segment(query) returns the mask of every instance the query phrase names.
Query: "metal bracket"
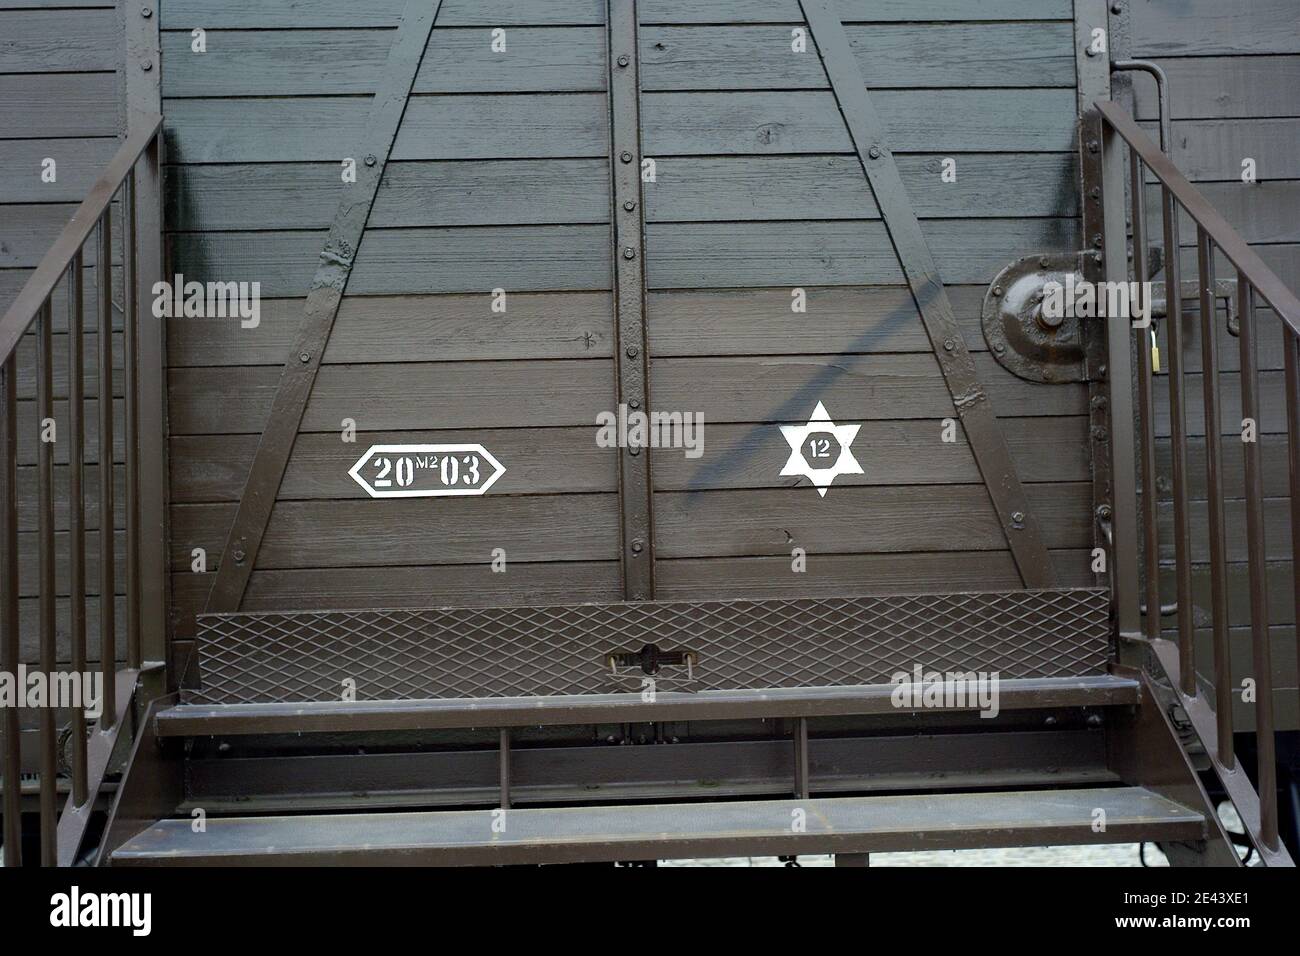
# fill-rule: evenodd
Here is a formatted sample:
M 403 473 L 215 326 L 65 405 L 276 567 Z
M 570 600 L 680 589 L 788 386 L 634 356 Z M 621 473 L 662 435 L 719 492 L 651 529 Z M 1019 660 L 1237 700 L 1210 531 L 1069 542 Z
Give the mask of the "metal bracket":
M 982 309 L 982 327 L 986 341 L 999 364 L 1020 378 L 1030 381 L 1053 384 L 1087 382 L 1082 320 L 1073 315 L 1051 316 L 1042 307 L 1048 283 L 1066 284 L 1072 274 L 1076 283 L 1083 281 L 1079 255 L 1056 254 L 1023 257 L 1006 266 L 997 276 L 986 293 Z

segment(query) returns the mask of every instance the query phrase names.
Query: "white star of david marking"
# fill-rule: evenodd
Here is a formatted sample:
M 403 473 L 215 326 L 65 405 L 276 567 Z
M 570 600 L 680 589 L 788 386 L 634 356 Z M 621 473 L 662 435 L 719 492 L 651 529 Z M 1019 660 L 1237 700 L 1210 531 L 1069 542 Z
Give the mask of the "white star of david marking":
M 803 476 L 808 478 L 823 498 L 836 477 L 848 474 L 864 474 L 862 467 L 849 449 L 862 425 L 836 425 L 829 416 L 823 404 L 819 402 L 807 424 L 803 426 L 781 425 L 781 432 L 791 448 L 791 455 L 780 473 L 781 476 Z M 804 452 L 804 446 L 810 435 L 820 433 L 832 433 L 840 447 L 836 460 L 829 467 L 817 468 L 811 466 Z

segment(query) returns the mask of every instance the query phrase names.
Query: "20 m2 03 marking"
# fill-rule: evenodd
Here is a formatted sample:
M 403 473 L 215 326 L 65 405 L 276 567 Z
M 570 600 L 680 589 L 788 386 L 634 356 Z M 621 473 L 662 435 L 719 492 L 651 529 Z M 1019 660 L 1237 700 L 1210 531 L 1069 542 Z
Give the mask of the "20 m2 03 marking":
M 483 495 L 505 472 L 505 468 L 482 444 L 435 444 L 431 445 L 372 445 L 348 473 L 373 498 L 402 498 L 476 496 Z

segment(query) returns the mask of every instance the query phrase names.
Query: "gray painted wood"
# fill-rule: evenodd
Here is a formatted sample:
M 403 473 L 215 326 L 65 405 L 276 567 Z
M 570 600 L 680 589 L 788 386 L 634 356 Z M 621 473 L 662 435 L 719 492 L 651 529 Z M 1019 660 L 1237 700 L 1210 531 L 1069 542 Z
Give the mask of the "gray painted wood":
M 1300 180 L 1266 181 L 1247 184 L 1238 180 L 1234 182 L 1212 182 L 1196 184 L 1197 189 L 1247 242 L 1254 244 L 1300 243 L 1300 223 L 1295 214 L 1300 208 Z M 1180 219 L 1180 243 L 1185 247 L 1196 247 L 1196 224 L 1183 210 Z M 1147 222 L 1160 223 L 1160 197 L 1158 188 L 1147 190 Z
M 991 20 L 1054 19 L 1070 19 L 1072 10 L 1069 0 L 982 0 L 975 9 L 967 0 L 839 0 L 835 7 L 843 22 L 944 21 L 970 19 Z M 640 17 L 643 24 L 664 22 L 675 23 L 763 22 L 799 23 L 804 18 L 796 0 L 643 0 Z
M 507 561 L 612 560 L 618 557 L 617 494 L 513 496 L 426 500 L 410 499 L 333 502 L 281 502 L 276 505 L 258 556 L 260 570 L 312 567 L 384 567 L 393 565 L 491 563 L 493 548 L 506 548 Z M 222 505 L 178 505 L 172 509 L 172 561 L 175 570 L 189 569 L 191 547 L 205 547 L 212 571 L 236 506 Z
M 29 400 L 20 400 L 18 404 L 18 461 L 20 465 L 35 465 L 37 458 L 39 429 L 36 402 Z M 98 462 L 98 429 L 97 425 L 98 399 L 89 399 L 84 403 L 85 413 L 85 462 Z M 123 403 L 121 399 L 114 399 L 114 461 L 124 461 L 124 446 L 122 437 L 124 433 Z M 54 416 L 60 428 L 66 428 L 67 418 L 67 401 L 55 400 L 54 405 Z M 68 444 L 56 443 L 54 450 L 54 459 L 57 464 L 65 464 L 68 460 Z
M 1020 22 L 1016 23 L 885 24 L 845 28 L 869 88 L 1074 87 L 1073 28 L 1069 23 Z M 642 88 L 647 90 L 828 89 L 828 82 L 813 42 L 802 53 L 793 51 L 790 26 L 645 27 L 640 35 Z
M 368 0 L 363 5 L 347 0 L 315 0 L 306 9 L 296 0 L 167 0 L 161 11 L 161 26 L 165 29 L 190 29 L 195 26 L 238 28 L 280 28 L 395 27 L 406 0 Z M 605 21 L 602 0 L 447 0 L 439 13 L 437 27 L 464 26 L 557 25 L 572 24 L 602 25 Z
M 118 40 L 119 22 L 113 9 L 50 9 L 46 10 L 0 10 L 0 74 L 114 71 L 121 59 Z
M 1271 561 L 1291 561 L 1291 556 L 1289 498 L 1267 498 L 1264 503 L 1265 528 L 1278 529 L 1276 533 L 1266 534 L 1266 558 Z M 1246 535 L 1245 502 L 1240 499 L 1228 499 L 1225 503 L 1225 540 L 1227 561 L 1244 563 L 1248 557 Z M 1188 512 L 1191 531 L 1192 560 L 1201 563 L 1209 563 L 1207 502 L 1193 501 Z M 1160 528 L 1160 554 L 1162 560 L 1173 561 L 1173 503 L 1161 503 L 1159 508 Z
M 37 390 L 36 335 L 32 333 L 24 337 L 17 350 L 17 391 L 20 399 L 35 399 Z M 56 398 L 66 398 L 68 393 L 69 373 L 67 334 L 59 333 L 52 336 L 53 393 Z M 86 333 L 83 337 L 83 356 L 86 360 L 83 375 L 83 393 L 87 398 L 99 395 L 98 334 Z M 114 368 L 115 372 L 113 394 L 119 397 L 124 394 L 122 374 L 123 363 L 122 338 L 119 332 L 113 336 Z
M 106 137 L 51 139 L 0 140 L 0 168 L 7 173 L 0 199 L 7 203 L 81 202 L 116 151 L 119 144 L 115 138 Z M 42 182 L 42 163 L 47 157 L 55 160 L 56 181 Z
M 448 229 L 372 230 L 363 238 L 349 284 L 352 294 L 487 292 L 500 287 L 512 292 L 608 290 L 610 283 L 609 228 L 595 225 Z M 172 265 L 190 280 L 260 281 L 262 295 L 277 297 L 306 295 L 315 272 L 315 261 L 327 233 L 321 232 L 191 233 L 175 235 L 172 242 Z
M 17 139 L 67 137 L 115 136 L 118 132 L 118 90 L 114 75 L 109 73 L 52 73 L 48 74 L 0 74 L 0 139 Z
M 726 491 L 687 493 L 658 492 L 655 496 L 656 553 L 662 558 L 779 555 L 789 558 L 793 547 L 801 547 L 813 554 L 931 550 L 1002 550 L 1006 539 L 983 485 L 952 485 L 941 492 L 928 487 L 835 488 L 811 507 L 807 496 L 818 497 L 811 487 L 761 491 Z M 1087 505 L 1091 497 L 1090 482 L 1060 485 L 1029 485 L 1026 490 L 1049 548 L 1082 548 L 1092 539 Z
M 1177 120 L 1190 119 L 1284 117 L 1300 116 L 1300 55 L 1219 56 L 1165 57 L 1157 60 L 1168 74 L 1172 116 Z M 1158 118 L 1158 104 L 1154 80 L 1142 74 L 1137 74 L 1134 82 L 1135 114 L 1139 119 L 1153 120 Z
M 1279 371 L 1269 371 L 1260 373 L 1260 397 L 1259 432 L 1263 434 L 1278 434 L 1286 431 L 1285 399 L 1282 385 L 1283 373 Z M 1241 436 L 1241 427 L 1240 377 L 1238 372 L 1225 372 L 1220 375 L 1222 434 Z M 1200 373 L 1189 373 L 1186 377 L 1186 394 L 1188 435 L 1205 435 L 1202 391 L 1203 381 Z M 1169 437 L 1168 379 L 1162 375 L 1155 383 L 1155 420 L 1157 437 Z
M 1132 31 L 1136 48 L 1146 55 L 1174 55 L 1294 53 L 1300 51 L 1300 20 L 1292 0 L 1252 0 L 1245 8 L 1219 0 L 1144 0 L 1132 4 Z
M 1179 122 L 1174 131 L 1174 159 L 1180 170 L 1194 183 L 1209 181 L 1241 181 L 1243 157 L 1255 158 L 1259 180 L 1300 179 L 1300 153 L 1293 146 L 1300 138 L 1300 117 L 1208 120 L 1190 120 Z M 1153 124 L 1143 124 L 1149 135 L 1155 135 Z
M 610 207 L 607 161 L 600 159 L 565 160 L 402 162 L 388 163 L 368 223 L 371 228 L 596 223 L 608 223 Z M 243 164 L 169 167 L 166 183 L 166 208 L 169 230 L 182 231 L 326 229 L 344 191 L 341 164 L 330 163 Z
M 343 418 L 353 418 L 362 430 L 400 430 L 433 428 L 535 427 L 594 424 L 597 413 L 610 407 L 612 399 L 612 370 L 607 360 L 556 360 L 540 362 L 513 362 L 326 366 L 321 370 L 304 416 L 302 430 L 339 432 Z M 275 366 L 246 369 L 190 369 L 171 372 L 171 429 L 173 435 L 261 433 L 280 374 Z
M 657 181 L 644 195 L 648 222 L 684 221 L 823 220 L 880 218 L 878 208 L 856 156 L 778 156 L 721 158 L 668 158 L 657 162 Z M 1077 165 L 1071 154 L 1003 154 L 955 156 L 957 182 L 943 182 L 944 156 L 903 156 L 897 163 L 919 218 L 980 218 L 1077 216 Z
M 829 90 L 743 93 L 648 93 L 643 96 L 644 149 L 647 155 L 747 154 L 849 152 L 853 150 L 833 95 Z M 1012 98 L 995 91 L 957 89 L 937 94 L 931 91 L 881 90 L 872 97 L 890 134 L 889 147 L 895 151 L 1071 151 L 1074 143 L 1074 93 L 1069 90 L 1022 90 Z
M 1259 441 L 1262 458 L 1262 473 L 1265 495 L 1272 497 L 1289 496 L 1289 470 L 1285 435 L 1263 435 Z M 1242 444 L 1238 435 L 1228 435 L 1221 438 L 1221 480 L 1224 493 L 1227 497 L 1244 497 L 1244 472 Z M 1202 436 L 1188 441 L 1189 493 L 1193 499 L 1204 499 L 1207 495 L 1206 472 L 1206 439 Z M 1168 439 L 1157 439 L 1156 460 L 1158 487 L 1162 498 L 1168 498 L 1172 488 L 1172 457 Z
M 612 305 L 608 292 L 543 295 L 507 294 L 504 313 L 492 310 L 496 298 L 489 294 L 458 296 L 345 296 L 322 361 L 326 364 L 516 359 L 523 358 L 607 358 L 611 357 Z M 169 367 L 263 365 L 282 365 L 290 355 L 303 307 L 302 299 L 263 299 L 257 328 L 245 329 L 239 319 L 175 318 L 168 322 Z
M 1266 566 L 1269 620 L 1272 627 L 1296 623 L 1291 562 L 1269 562 Z M 1232 563 L 1227 566 L 1230 627 L 1250 626 L 1250 605 L 1247 564 Z M 1209 567 L 1204 564 L 1195 564 L 1193 568 L 1193 603 L 1197 626 L 1210 626 L 1211 620 L 1206 612 L 1211 605 Z M 1172 602 L 1175 591 L 1172 564 L 1162 564 L 1160 589 L 1163 601 Z M 1176 629 L 1177 615 L 1162 618 L 1164 628 Z
M 298 29 L 243 31 L 209 30 L 206 54 L 192 53 L 190 32 L 165 32 L 161 39 L 168 68 L 163 75 L 164 97 L 199 97 L 373 94 L 395 31 L 384 29 L 339 30 Z M 605 37 L 602 27 L 510 29 L 506 35 L 506 53 L 493 52 L 491 32 L 485 29 L 448 29 L 443 26 L 444 15 L 441 11 L 414 85 L 416 93 L 475 93 L 598 91 L 605 89 Z
M 653 289 L 728 287 L 732 286 L 901 284 L 905 278 L 882 221 L 850 221 L 846 222 L 812 222 L 732 224 L 649 224 L 646 231 L 647 285 Z M 1011 261 L 1023 255 L 1069 251 L 1076 248 L 1077 220 L 1063 219 L 963 220 L 934 220 L 924 223 L 923 231 L 946 283 L 988 283 Z

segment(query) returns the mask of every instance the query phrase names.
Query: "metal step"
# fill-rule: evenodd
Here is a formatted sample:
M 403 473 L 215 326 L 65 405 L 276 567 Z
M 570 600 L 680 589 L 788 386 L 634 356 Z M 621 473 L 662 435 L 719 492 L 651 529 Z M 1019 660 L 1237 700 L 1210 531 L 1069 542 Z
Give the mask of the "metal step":
M 204 704 L 180 704 L 161 711 L 155 720 L 160 737 L 455 729 L 477 727 L 554 726 L 596 723 L 818 717 L 899 714 L 927 708 L 898 707 L 893 683 L 854 686 L 659 693 L 650 701 L 638 693 L 592 694 L 520 697 L 345 702 L 341 701 Z M 1068 707 L 1094 707 L 1138 703 L 1139 683 L 1132 678 L 1101 674 L 1072 677 L 999 680 L 998 711 Z M 968 697 L 934 712 L 973 712 L 980 709 L 979 702 Z
M 1188 841 L 1205 838 L 1204 816 L 1138 786 L 1082 789 L 563 808 L 208 818 L 205 832 L 195 832 L 190 819 L 160 820 L 113 852 L 112 865 L 495 865 L 771 855 L 855 853 L 1041 845 L 1096 844 L 1143 840 Z

